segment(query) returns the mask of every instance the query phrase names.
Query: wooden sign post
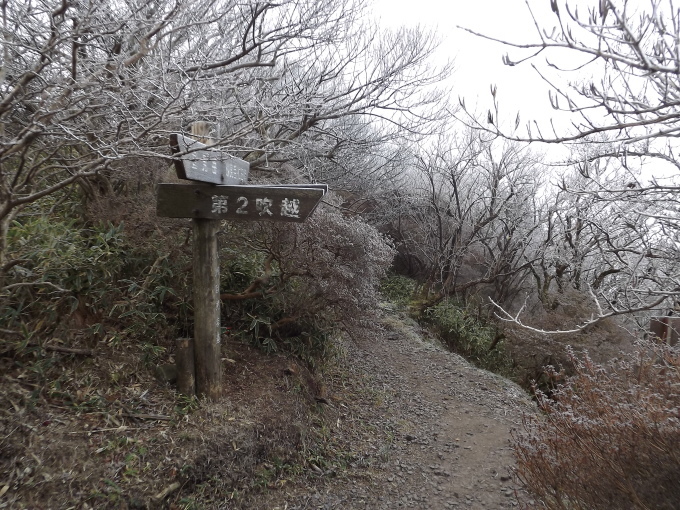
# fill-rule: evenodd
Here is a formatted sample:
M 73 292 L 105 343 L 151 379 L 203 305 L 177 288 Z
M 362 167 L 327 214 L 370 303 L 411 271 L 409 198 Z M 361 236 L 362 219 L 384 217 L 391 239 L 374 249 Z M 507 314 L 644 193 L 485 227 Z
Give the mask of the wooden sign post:
M 195 388 L 197 394 L 213 400 L 219 398 L 221 391 L 221 336 L 220 313 L 220 278 L 217 239 L 218 221 L 203 219 L 193 219 L 193 295 L 194 307 L 194 354 Z
M 220 281 L 217 234 L 221 220 L 281 221 L 302 222 L 313 212 L 328 189 L 326 185 L 250 186 L 244 185 L 248 177 L 249 163 L 211 149 L 207 146 L 180 134 L 171 136 L 170 143 L 173 153 L 177 154 L 175 165 L 178 177 L 199 182 L 191 184 L 159 184 L 157 199 L 157 214 L 162 217 L 192 218 L 193 232 L 193 269 L 194 335 L 193 350 L 184 338 L 177 355 L 193 356 L 193 360 L 178 361 L 178 367 L 190 367 L 183 372 L 178 369 L 178 388 L 189 394 L 195 390 L 195 394 L 215 400 L 221 395 L 221 360 Z
M 651 333 L 652 339 L 671 346 L 677 345 L 680 340 L 680 317 L 674 316 L 662 316 L 658 317 L 651 317 L 649 331 Z

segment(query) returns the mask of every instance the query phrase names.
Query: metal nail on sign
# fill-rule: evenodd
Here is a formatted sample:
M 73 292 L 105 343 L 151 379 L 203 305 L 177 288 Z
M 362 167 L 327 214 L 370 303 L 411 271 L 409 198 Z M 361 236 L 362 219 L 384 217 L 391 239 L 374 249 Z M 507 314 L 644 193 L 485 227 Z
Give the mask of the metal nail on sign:
M 239 185 L 247 182 L 249 170 L 249 163 L 220 151 L 212 149 L 206 145 L 181 134 L 170 134 L 170 147 L 175 157 L 174 162 L 178 178 L 215 184 L 230 185 Z

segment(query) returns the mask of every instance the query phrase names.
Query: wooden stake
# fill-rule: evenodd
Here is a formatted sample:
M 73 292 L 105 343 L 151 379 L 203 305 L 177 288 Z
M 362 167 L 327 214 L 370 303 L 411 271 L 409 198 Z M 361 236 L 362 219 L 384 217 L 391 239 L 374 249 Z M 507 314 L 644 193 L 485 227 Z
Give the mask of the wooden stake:
M 193 270 L 194 284 L 193 288 L 194 300 L 194 352 L 196 383 L 196 394 L 214 400 L 218 399 L 221 394 L 221 353 L 220 330 L 220 301 L 219 297 L 220 283 L 219 263 L 216 236 L 220 222 L 219 220 L 193 219 Z
M 175 355 L 177 371 L 177 381 L 178 391 L 182 394 L 189 397 L 193 397 L 196 391 L 195 384 L 194 342 L 192 338 L 180 338 L 176 340 L 176 355 Z

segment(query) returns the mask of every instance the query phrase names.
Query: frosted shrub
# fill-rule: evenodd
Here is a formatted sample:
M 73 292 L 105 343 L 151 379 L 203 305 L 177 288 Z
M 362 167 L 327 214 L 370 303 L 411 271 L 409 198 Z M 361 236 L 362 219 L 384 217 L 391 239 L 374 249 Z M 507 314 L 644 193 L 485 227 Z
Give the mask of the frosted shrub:
M 642 346 L 634 356 L 606 367 L 595 363 L 587 357 L 578 360 L 570 353 L 576 372 L 549 397 L 537 391 L 538 404 L 545 415 L 535 418 L 527 418 L 522 431 L 514 435 L 514 446 L 518 464 L 516 474 L 535 500 L 528 507 L 555 509 L 677 509 L 680 501 L 680 353 L 661 346 Z M 550 375 L 557 378 L 560 374 L 553 370 Z
M 394 250 L 376 229 L 355 217 L 346 217 L 329 210 L 320 210 L 304 223 L 288 229 L 277 229 L 277 234 L 274 238 L 274 246 L 286 254 L 279 259 L 280 268 L 283 274 L 295 275 L 294 296 L 284 296 L 281 305 L 290 315 L 323 318 L 338 322 L 345 329 L 355 331 L 367 320 L 372 318 L 371 312 L 377 309 L 379 301 L 379 285 L 394 257 Z
M 274 223 L 226 225 L 225 235 L 223 284 L 234 290 L 223 294 L 223 300 L 228 301 L 232 310 L 237 303 L 242 307 L 235 316 L 250 317 L 258 326 L 254 335 L 260 338 L 259 343 L 266 341 L 268 349 L 275 349 L 282 341 L 291 343 L 293 337 L 307 343 L 322 342 L 324 348 L 326 333 L 342 330 L 354 336 L 364 335 L 370 337 L 367 329 L 374 321 L 380 298 L 378 287 L 394 257 L 394 250 L 387 241 L 376 229 L 357 218 L 344 216 L 329 208 L 322 207 L 303 223 L 297 224 Z

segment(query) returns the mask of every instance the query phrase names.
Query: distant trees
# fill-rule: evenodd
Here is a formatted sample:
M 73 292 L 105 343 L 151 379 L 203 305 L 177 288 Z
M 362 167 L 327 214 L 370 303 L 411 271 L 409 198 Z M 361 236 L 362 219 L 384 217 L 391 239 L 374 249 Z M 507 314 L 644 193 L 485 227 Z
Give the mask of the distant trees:
M 425 281 L 423 297 L 428 305 L 451 295 L 463 299 L 473 291 L 485 288 L 496 299 L 505 301 L 522 285 L 529 272 L 531 256 L 529 250 L 533 233 L 538 227 L 533 210 L 543 168 L 530 152 L 513 143 L 507 143 L 475 130 L 470 130 L 451 136 L 441 136 L 432 145 L 418 151 L 411 156 L 408 172 L 410 180 L 392 200 L 397 213 L 391 220 L 390 229 L 399 249 L 402 266 L 411 264 Z
M 498 118 L 498 105 L 481 120 L 468 111 L 465 120 L 486 131 L 517 141 L 535 141 L 573 145 L 572 155 L 567 163 L 577 177 L 563 180 L 553 206 L 546 213 L 546 256 L 553 257 L 553 278 L 558 288 L 566 277 L 574 287 L 589 294 L 595 308 L 592 317 L 584 318 L 580 328 L 606 317 L 646 310 L 666 312 L 676 306 L 680 293 L 678 273 L 680 226 L 680 209 L 678 199 L 680 167 L 675 141 L 680 125 L 679 105 L 680 87 L 678 80 L 680 52 L 676 42 L 680 34 L 680 20 L 672 2 L 655 0 L 640 2 L 603 0 L 584 12 L 571 2 L 550 2 L 556 25 L 550 29 L 535 16 L 536 41 L 531 43 L 500 42 L 517 50 L 517 55 L 503 57 L 506 65 L 516 65 L 557 49 L 569 51 L 583 59 L 568 66 L 587 78 L 566 84 L 551 73 L 551 69 L 567 72 L 560 64 L 560 54 L 551 57 L 546 68 L 535 67 L 552 88 L 550 101 L 554 109 L 572 114 L 573 125 L 560 130 L 559 124 L 542 128 L 538 122 L 530 122 L 522 129 L 518 114 L 515 130 L 506 130 Z M 542 272 L 542 286 L 550 285 L 545 259 L 535 267 L 535 274 Z M 521 317 L 506 315 L 509 319 L 521 322 Z

